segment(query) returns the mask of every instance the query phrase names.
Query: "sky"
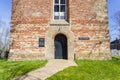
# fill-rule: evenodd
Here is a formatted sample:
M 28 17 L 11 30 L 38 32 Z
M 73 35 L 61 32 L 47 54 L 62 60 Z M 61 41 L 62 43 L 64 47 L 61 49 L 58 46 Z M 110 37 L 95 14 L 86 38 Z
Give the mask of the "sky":
M 8 28 L 9 27 L 10 27 L 11 14 L 11 10 L 12 0 L 0 0 L 0 21 L 1 21 L 6 24 L 4 26 Z M 120 0 L 107 0 L 108 2 L 108 10 L 109 24 L 110 33 L 112 34 L 113 33 L 117 33 L 117 31 L 113 31 L 113 27 L 110 26 L 114 25 L 116 24 L 112 21 L 111 16 L 115 15 L 113 14 L 120 10 Z M 111 39 L 111 41 L 115 40 L 117 36 L 112 36 Z
M 118 11 L 120 11 L 120 0 L 108 0 L 108 11 L 109 19 L 109 23 L 110 25 L 114 25 L 115 24 L 112 20 L 111 18 L 114 14 L 115 13 Z
M 112 18 L 114 14 L 118 11 L 120 11 L 120 0 L 108 0 L 108 10 L 109 24 L 109 28 L 111 37 L 111 41 L 113 41 L 120 36 L 117 34 L 120 34 L 118 30 L 118 27 L 120 30 L 120 26 L 116 26 L 116 25 L 113 20 Z M 116 29 L 116 27 L 117 27 L 117 28 Z
M 10 22 L 11 18 L 11 10 L 12 0 L 0 0 L 0 20 L 4 22 L 7 28 L 8 27 L 9 27 Z

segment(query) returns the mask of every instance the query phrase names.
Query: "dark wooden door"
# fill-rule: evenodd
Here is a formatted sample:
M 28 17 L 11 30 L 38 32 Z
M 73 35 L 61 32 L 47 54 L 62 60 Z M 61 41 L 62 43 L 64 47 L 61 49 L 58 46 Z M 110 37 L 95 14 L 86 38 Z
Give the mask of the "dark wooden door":
M 57 34 L 54 41 L 55 45 L 54 43 L 55 47 L 55 59 L 67 59 L 68 58 L 67 53 L 67 40 L 66 36 L 62 34 L 58 34 L 58 36 Z
M 63 59 L 62 50 L 62 46 L 61 42 L 57 41 L 55 41 L 55 59 Z

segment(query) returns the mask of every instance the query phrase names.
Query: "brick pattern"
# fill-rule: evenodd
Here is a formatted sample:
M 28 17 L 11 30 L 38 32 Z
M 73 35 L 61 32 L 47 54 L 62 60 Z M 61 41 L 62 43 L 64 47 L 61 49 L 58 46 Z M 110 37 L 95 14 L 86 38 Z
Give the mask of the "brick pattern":
M 35 59 L 37 58 L 39 59 L 40 57 L 44 57 L 45 53 L 44 55 L 45 48 L 40 48 L 38 44 L 40 36 L 41 38 L 45 38 L 45 35 L 46 29 L 42 26 L 38 24 L 18 24 L 15 29 L 12 29 L 11 32 L 11 47 L 10 54 L 10 58 L 17 58 L 18 60 L 18 56 L 21 56 L 21 54 L 23 58 Z M 12 55 L 14 54 L 17 56 Z
M 69 26 L 67 26 L 71 28 L 66 32 L 72 32 L 74 35 L 74 44 L 70 44 L 75 46 L 74 47 L 75 59 L 109 59 L 111 58 L 109 40 L 108 22 L 107 7 L 106 0 L 69 0 L 68 7 L 69 10 L 67 10 L 69 14 L 68 17 L 69 22 Z M 9 58 L 14 60 L 29 59 L 45 59 L 45 47 L 42 48 L 38 47 L 38 41 L 41 36 L 41 38 L 50 37 L 45 35 L 49 30 L 47 29 L 54 29 L 54 26 L 50 26 L 51 20 L 52 22 L 53 11 L 52 6 L 53 8 L 53 0 L 13 0 L 12 12 L 11 31 L 11 47 L 10 54 Z M 91 39 L 89 40 L 81 40 L 77 39 L 80 37 L 88 37 Z M 53 35 L 57 33 L 52 32 L 50 32 L 54 34 Z
M 107 10 L 107 6 L 105 0 L 102 0 L 102 2 L 99 0 L 84 0 L 87 2 L 85 3 L 84 1 L 80 0 L 75 0 L 75 1 L 71 3 L 73 5 L 70 6 L 71 10 L 70 8 L 71 18 L 71 27 L 72 25 L 71 29 L 74 33 L 75 37 L 75 48 L 76 58 L 83 59 L 106 59 L 110 58 L 110 54 L 111 55 L 109 51 L 109 46 L 110 48 L 109 41 L 109 36 L 108 25 Z M 78 40 L 78 37 L 88 37 L 91 39 L 89 40 Z M 73 3 L 77 4 L 75 6 L 71 6 L 74 5 Z M 82 4 L 81 5 L 81 6 L 78 5 Z M 75 9 L 76 11 L 76 12 L 74 11 Z

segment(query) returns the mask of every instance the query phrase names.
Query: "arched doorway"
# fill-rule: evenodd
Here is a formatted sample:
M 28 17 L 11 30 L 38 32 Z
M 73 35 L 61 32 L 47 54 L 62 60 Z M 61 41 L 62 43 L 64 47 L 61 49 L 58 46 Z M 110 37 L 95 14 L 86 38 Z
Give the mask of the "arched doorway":
M 55 59 L 68 59 L 68 54 L 67 51 L 68 53 L 67 48 L 67 37 L 66 36 L 62 34 L 57 34 L 59 35 L 56 35 L 54 40 L 55 52 Z

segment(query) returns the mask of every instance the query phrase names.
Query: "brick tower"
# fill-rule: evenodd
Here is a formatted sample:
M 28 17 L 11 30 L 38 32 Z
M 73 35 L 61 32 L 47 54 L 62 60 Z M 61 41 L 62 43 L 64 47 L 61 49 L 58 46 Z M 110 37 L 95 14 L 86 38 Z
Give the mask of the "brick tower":
M 10 45 L 11 47 L 9 57 L 9 59 L 15 60 L 36 59 L 72 59 L 70 60 L 77 59 L 90 59 L 94 60 L 111 59 L 110 46 L 109 40 L 108 21 L 107 8 L 107 4 L 106 0 L 13 0 L 12 9 L 11 31 L 11 35 L 10 39 L 11 43 Z

